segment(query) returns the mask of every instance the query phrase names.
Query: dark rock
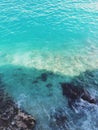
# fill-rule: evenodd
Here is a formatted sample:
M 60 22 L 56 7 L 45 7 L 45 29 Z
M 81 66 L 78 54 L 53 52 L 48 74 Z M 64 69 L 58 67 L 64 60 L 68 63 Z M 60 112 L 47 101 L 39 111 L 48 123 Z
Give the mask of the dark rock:
M 47 88 L 51 88 L 52 86 L 52 84 L 50 83 L 46 85 Z
M 61 86 L 63 91 L 63 95 L 64 95 L 69 98 L 76 99 L 79 97 L 80 97 L 80 96 L 83 91 L 84 90 L 79 88 L 75 86 L 74 86 L 70 83 L 61 83 Z
M 67 97 L 68 99 L 68 103 L 71 108 L 73 108 L 73 106 L 75 103 L 75 102 L 80 100 L 81 99 L 82 99 L 90 103 L 96 104 L 97 103 L 96 99 L 92 98 L 89 92 L 83 88 L 82 87 L 78 87 L 74 85 L 71 83 L 61 83 L 61 86 L 63 91 L 63 95 Z
M 29 130 L 33 129 L 35 125 L 35 121 L 33 117 L 24 111 L 19 108 L 18 107 L 14 102 L 13 102 L 11 97 L 9 97 L 7 93 L 5 93 L 3 89 L 0 89 L 0 102 L 1 100 L 0 105 L 0 130 Z
M 18 113 L 14 118 L 14 123 L 12 121 L 13 126 L 15 124 L 16 125 L 21 128 L 25 129 L 30 130 L 34 127 L 35 123 L 34 117 L 33 119 L 32 116 L 28 114 L 23 111 L 19 110 Z
M 35 80 L 31 83 L 34 84 L 38 83 L 38 80 Z
M 95 99 L 91 97 L 89 92 L 86 90 L 85 89 L 81 95 L 81 98 L 84 100 L 89 101 L 87 102 L 92 103 L 96 104 L 97 103 L 96 99 Z
M 48 77 L 47 73 L 42 73 L 41 76 L 41 80 L 43 81 L 47 81 L 47 77 Z

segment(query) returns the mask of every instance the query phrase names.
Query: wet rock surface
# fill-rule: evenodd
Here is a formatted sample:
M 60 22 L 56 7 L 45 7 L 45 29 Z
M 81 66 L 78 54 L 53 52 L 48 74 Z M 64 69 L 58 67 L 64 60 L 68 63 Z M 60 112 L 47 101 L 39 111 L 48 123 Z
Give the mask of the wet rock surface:
M 24 111 L 19 108 L 18 107 L 12 100 L 7 93 L 4 92 L 3 88 L 0 88 L 0 130 L 33 130 L 34 126 L 35 126 L 35 119 L 30 115 Z
M 80 101 L 80 99 L 81 99 L 90 103 L 97 104 L 97 100 L 91 96 L 89 92 L 85 89 L 81 87 L 73 85 L 72 83 L 61 83 L 61 84 L 63 95 L 67 97 L 68 99 L 68 103 L 71 108 L 73 108 L 73 107 L 75 103 Z

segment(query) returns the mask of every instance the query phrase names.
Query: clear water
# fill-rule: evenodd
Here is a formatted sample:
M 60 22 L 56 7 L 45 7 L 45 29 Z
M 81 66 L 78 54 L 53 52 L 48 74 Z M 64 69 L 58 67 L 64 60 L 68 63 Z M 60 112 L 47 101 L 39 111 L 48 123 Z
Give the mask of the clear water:
M 92 72 L 97 73 L 98 65 L 98 0 L 86 0 L 88 1 L 80 0 L 67 1 L 65 0 L 62 1 L 58 0 L 35 0 L 1 0 L 0 3 L 0 71 L 2 79 L 5 85 L 7 90 L 13 97 L 16 102 L 27 111 L 31 113 L 38 121 L 37 130 L 49 130 L 53 129 L 49 126 L 50 120 L 50 113 L 56 109 L 60 107 L 65 109 L 67 113 L 70 111 L 66 104 L 67 104 L 66 99 L 63 97 L 59 82 L 64 81 L 69 81 L 76 76 L 78 76 L 88 70 Z M 75 130 L 77 129 L 81 130 L 85 130 L 89 127 L 89 130 L 96 130 L 97 126 L 91 122 L 93 118 L 97 123 L 97 120 L 94 114 L 90 115 L 91 111 L 88 112 L 87 108 L 84 109 L 87 116 L 84 122 L 84 118 L 78 119 L 73 114 L 73 119 L 69 117 L 71 121 L 70 121 L 69 125 L 74 127 L 69 129 Z M 47 82 L 44 82 L 39 79 L 38 83 L 32 84 L 41 74 L 43 72 L 49 73 L 50 71 L 54 73 L 52 77 L 49 75 Z M 93 84 L 88 88 L 93 96 L 97 95 L 96 87 Z M 53 88 L 49 90 L 46 85 L 50 83 L 53 84 Z M 91 84 L 89 80 L 84 80 L 85 84 Z M 98 81 L 96 74 L 93 80 Z M 77 122 L 74 126 L 74 116 Z M 95 109 L 95 114 L 97 117 L 97 112 Z M 56 129 L 64 129 L 62 128 L 53 128 Z M 81 128 L 78 127 L 81 125 Z M 67 114 L 70 116 L 71 114 Z

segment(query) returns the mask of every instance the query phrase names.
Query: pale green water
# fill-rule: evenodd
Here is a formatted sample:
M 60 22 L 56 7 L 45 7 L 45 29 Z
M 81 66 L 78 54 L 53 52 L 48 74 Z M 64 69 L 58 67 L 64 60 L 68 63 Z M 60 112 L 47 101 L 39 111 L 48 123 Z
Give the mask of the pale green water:
M 66 1 L 54 0 L 51 1 L 47 0 L 35 0 L 37 1 L 29 0 L 4 0 L 0 2 L 0 71 L 3 80 L 6 85 L 7 90 L 19 104 L 38 119 L 39 123 L 37 130 L 50 130 L 49 124 L 50 118 L 50 111 L 54 111 L 56 107 L 57 108 L 62 107 L 66 107 L 66 103 L 65 99 L 62 95 L 62 92 L 59 85 L 59 82 L 64 81 L 69 81 L 69 79 L 79 75 L 81 73 L 83 73 L 87 70 L 93 71 L 98 69 L 98 4 L 97 0 L 87 0 L 86 2 L 83 0 Z M 88 126 L 90 130 L 97 130 L 97 126 L 92 123 L 90 123 L 95 117 L 90 116 L 88 110 L 86 110 L 87 118 L 83 123 L 79 129 L 78 127 L 81 120 L 76 120 L 77 122 L 76 126 L 75 126 L 72 118 L 72 130 L 76 130 L 76 128 L 80 130 L 87 130 Z M 47 82 L 43 82 L 39 80 L 37 84 L 33 85 L 32 82 L 38 77 L 39 77 L 43 70 L 47 73 L 54 72 L 53 77 L 50 76 Z M 45 86 L 49 83 L 53 83 L 53 90 L 48 90 Z M 90 88 L 92 95 L 97 95 L 96 89 Z M 94 80 L 98 81 L 97 76 Z M 66 109 L 67 113 L 69 110 L 67 107 Z M 89 84 L 89 81 L 85 81 L 85 82 Z M 97 113 L 97 111 L 94 112 Z

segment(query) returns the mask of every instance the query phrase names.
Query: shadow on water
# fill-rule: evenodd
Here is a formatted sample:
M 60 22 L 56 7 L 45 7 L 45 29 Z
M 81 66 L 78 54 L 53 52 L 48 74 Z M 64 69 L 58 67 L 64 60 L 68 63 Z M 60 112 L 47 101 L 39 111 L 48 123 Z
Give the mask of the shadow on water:
M 86 130 L 87 128 L 90 130 L 96 130 L 98 127 L 98 112 L 97 108 L 98 90 L 98 70 L 95 70 L 91 71 L 87 70 L 86 72 L 82 73 L 78 76 L 74 77 L 66 76 L 48 71 L 44 70 L 40 70 L 33 68 L 26 68 L 21 66 L 7 65 L 5 66 L 1 66 L 0 69 L 0 83 L 3 84 L 3 88 L 4 86 L 6 92 L 10 94 L 15 102 L 22 108 L 29 113 L 34 116 L 37 122 L 36 128 L 34 129 L 39 130 Z

